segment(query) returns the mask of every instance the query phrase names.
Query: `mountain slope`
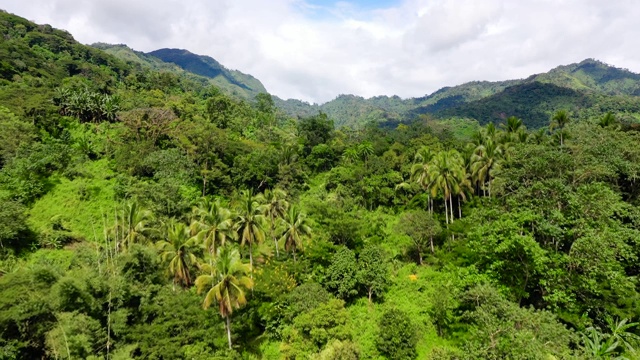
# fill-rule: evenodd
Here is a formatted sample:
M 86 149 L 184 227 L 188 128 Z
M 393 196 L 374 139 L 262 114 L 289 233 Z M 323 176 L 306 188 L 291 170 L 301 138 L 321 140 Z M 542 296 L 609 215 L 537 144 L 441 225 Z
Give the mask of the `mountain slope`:
M 483 124 L 490 122 L 500 122 L 510 115 L 521 117 L 528 127 L 539 127 L 547 125 L 552 113 L 559 109 L 571 110 L 575 118 L 588 118 L 591 114 L 599 112 L 594 107 L 602 105 L 609 111 L 617 113 L 636 113 L 640 107 L 640 75 L 627 70 L 614 67 L 593 59 L 588 59 L 579 63 L 556 67 L 548 72 L 531 76 L 525 79 L 493 82 L 483 81 L 475 81 L 452 87 L 445 87 L 429 95 L 416 98 L 402 99 L 398 97 L 378 96 L 367 99 L 351 95 L 341 95 L 333 100 L 321 105 L 310 104 L 291 100 L 275 102 L 290 115 L 301 115 L 319 111 L 323 111 L 339 125 L 360 126 L 370 121 L 379 122 L 391 121 L 396 122 L 414 120 L 423 114 L 430 114 L 438 118 L 459 117 L 473 118 Z
M 208 56 L 198 55 L 182 49 L 165 49 L 167 48 L 153 51 L 147 54 L 168 63 L 172 63 L 189 72 L 212 79 L 214 84 L 231 93 L 250 100 L 258 94 L 267 92 L 263 85 L 259 80 L 252 76 L 235 70 L 230 70 L 226 68 L 216 60 Z

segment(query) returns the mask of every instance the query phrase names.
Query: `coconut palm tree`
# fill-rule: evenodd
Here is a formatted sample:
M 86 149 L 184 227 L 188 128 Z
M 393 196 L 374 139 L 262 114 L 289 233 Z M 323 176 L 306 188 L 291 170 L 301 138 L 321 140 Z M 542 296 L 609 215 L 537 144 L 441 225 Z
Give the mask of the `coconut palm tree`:
M 458 151 L 452 149 L 448 151 L 442 151 L 435 156 L 430 167 L 431 174 L 430 175 L 432 185 L 431 188 L 431 196 L 436 197 L 438 193 L 442 193 L 445 203 L 445 212 L 447 224 L 453 221 L 453 209 L 452 194 L 460 194 L 459 185 L 463 176 L 464 161 Z
M 485 185 L 488 181 L 488 195 L 491 196 L 491 184 L 493 177 L 493 171 L 498 167 L 498 162 L 501 158 L 503 153 L 501 145 L 497 144 L 490 140 L 486 145 L 482 145 L 477 147 L 471 159 L 471 172 L 472 176 L 482 187 L 483 191 L 483 195 L 486 195 L 485 189 Z
M 546 134 L 546 130 L 545 128 L 541 128 L 536 131 L 530 134 L 528 138 L 529 141 L 535 144 L 539 145 L 543 143 L 545 139 Z
M 418 150 L 414 158 L 414 164 L 411 169 L 411 180 L 417 183 L 427 192 L 429 213 L 433 212 L 432 211 L 432 200 L 429 194 L 429 189 L 431 185 L 431 181 L 429 168 L 432 160 L 433 160 L 434 154 L 428 147 L 424 146 Z
M 570 119 L 568 113 L 564 110 L 559 110 L 553 115 L 551 124 L 550 125 L 551 130 L 557 128 L 561 131 L 559 131 L 560 141 L 560 145 L 563 146 L 564 133 L 563 131 L 565 126 L 569 123 Z
M 197 246 L 198 242 L 196 237 L 191 236 L 190 228 L 182 222 L 178 222 L 173 219 L 166 224 L 165 240 L 156 241 L 156 246 L 160 252 L 163 261 L 169 260 L 169 271 L 174 277 L 173 281 L 180 284 L 185 287 L 189 287 L 192 283 L 190 271 L 190 267 L 194 266 L 197 262 L 197 258 L 193 251 Z
M 260 205 L 256 198 L 250 190 L 243 190 L 237 204 L 237 216 L 235 221 L 237 234 L 238 234 L 241 246 L 248 244 L 249 248 L 250 264 L 250 276 L 253 277 L 253 244 L 260 243 L 265 240 L 264 224 L 265 222 L 264 207 Z
M 305 237 L 309 237 L 311 234 L 311 229 L 306 215 L 299 210 L 296 206 L 291 206 L 288 211 L 285 217 L 281 219 L 282 226 L 284 230 L 283 234 L 280 239 L 284 244 L 285 249 L 288 251 L 292 251 L 294 258 L 294 262 L 296 259 L 296 250 L 298 249 L 303 250 L 304 245 L 303 241 Z
M 232 215 L 230 210 L 222 206 L 219 200 L 211 201 L 205 199 L 193 210 L 197 220 L 195 222 L 196 230 L 202 238 L 202 242 L 206 250 L 212 255 L 216 253 L 216 247 L 225 245 L 226 239 L 234 236 L 233 227 Z
M 355 147 L 345 149 L 341 158 L 347 163 L 354 163 L 359 158 L 358 149 Z
M 366 169 L 368 161 L 369 157 L 374 154 L 374 148 L 371 142 L 365 141 L 358 145 L 357 150 L 358 155 L 363 161 Z
M 227 332 L 229 349 L 232 349 L 231 330 L 231 325 L 230 318 L 234 309 L 238 309 L 247 303 L 245 291 L 253 288 L 253 280 L 245 275 L 251 272 L 251 266 L 241 262 L 238 250 L 227 245 L 222 247 L 218 248 L 215 259 L 208 264 L 201 264 L 202 275 L 198 276 L 195 282 L 198 293 L 206 292 L 203 304 L 205 310 L 209 308 L 214 302 L 218 304 L 219 314 L 226 319 L 226 328 Z
M 258 196 L 259 201 L 262 203 L 265 209 L 265 214 L 269 221 L 269 225 L 270 235 L 273 239 L 276 250 L 276 255 L 279 256 L 279 248 L 275 229 L 276 229 L 277 220 L 284 217 L 289 206 L 289 204 L 286 200 L 286 192 L 280 189 L 275 189 L 271 190 L 267 189 L 264 193 Z
M 116 236 L 120 238 L 120 242 L 123 248 L 130 248 L 132 244 L 144 241 L 152 231 L 152 229 L 149 224 L 153 217 L 151 211 L 140 208 L 139 204 L 134 201 L 125 205 L 120 217 L 119 224 L 117 224 L 115 231 L 117 232 Z
M 518 132 L 523 126 L 523 124 L 522 120 L 514 116 L 511 116 L 506 119 L 506 123 L 502 125 L 504 127 L 506 132 L 510 134 L 514 134 Z
M 611 111 L 608 111 L 598 122 L 598 124 L 602 127 L 607 127 L 617 123 L 617 120 Z

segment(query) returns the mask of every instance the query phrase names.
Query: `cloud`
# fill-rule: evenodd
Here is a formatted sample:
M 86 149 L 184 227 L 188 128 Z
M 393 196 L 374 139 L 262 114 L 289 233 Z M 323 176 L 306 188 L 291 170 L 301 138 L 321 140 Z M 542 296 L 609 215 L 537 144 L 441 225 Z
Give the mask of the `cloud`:
M 532 0 L 520 1 L 494 0 L 399 0 L 377 9 L 368 2 L 357 1 L 253 0 L 112 0 L 106 1 L 70 0 L 5 0 L 3 8 L 32 20 L 68 30 L 80 41 L 86 43 L 100 42 L 125 43 L 137 50 L 150 51 L 164 47 L 185 48 L 193 52 L 212 56 L 226 66 L 254 75 L 261 80 L 270 92 L 284 98 L 297 98 L 314 102 L 328 101 L 340 94 L 351 93 L 367 97 L 385 94 L 406 97 L 422 96 L 444 86 L 450 86 L 473 80 L 499 80 L 525 77 L 561 65 L 591 57 L 636 71 L 640 70 L 640 49 L 636 45 L 640 30 L 635 26 L 640 10 L 635 0 Z

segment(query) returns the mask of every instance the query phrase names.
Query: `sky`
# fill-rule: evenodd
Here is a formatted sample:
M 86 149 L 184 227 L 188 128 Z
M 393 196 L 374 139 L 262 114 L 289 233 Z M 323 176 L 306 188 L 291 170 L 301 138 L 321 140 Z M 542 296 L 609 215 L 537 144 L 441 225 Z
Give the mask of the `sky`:
M 318 0 L 2 0 L 1 8 L 38 23 L 47 23 L 70 32 L 79 41 L 86 44 L 97 42 L 126 44 L 136 50 L 148 52 L 161 48 L 183 48 L 195 53 L 211 56 L 227 67 L 253 75 L 263 83 L 269 92 L 282 98 L 294 98 L 317 103 L 329 101 L 341 94 L 353 94 L 368 97 L 380 95 L 397 95 L 403 98 L 425 96 L 445 86 L 454 86 L 468 81 L 516 79 L 547 71 L 557 66 L 594 58 L 615 66 L 640 72 L 640 27 L 636 26 L 640 15 L 640 2 L 633 0 L 361 0 L 346 1 Z

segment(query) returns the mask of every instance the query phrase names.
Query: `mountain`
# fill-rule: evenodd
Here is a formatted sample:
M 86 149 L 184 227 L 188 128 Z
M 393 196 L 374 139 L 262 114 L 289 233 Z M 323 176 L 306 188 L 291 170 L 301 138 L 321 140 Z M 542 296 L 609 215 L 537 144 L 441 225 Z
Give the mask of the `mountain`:
M 132 63 L 158 71 L 168 71 L 185 76 L 194 75 L 208 79 L 209 83 L 219 88 L 227 94 L 246 100 L 251 100 L 258 94 L 267 92 L 262 83 L 254 77 L 236 70 L 228 69 L 214 59 L 208 56 L 194 54 L 186 50 L 180 49 L 160 49 L 147 53 L 136 51 L 123 44 L 116 45 L 101 43 L 91 45 L 124 61 Z
M 340 95 L 335 99 L 321 105 L 311 104 L 293 100 L 284 101 L 276 98 L 276 104 L 291 116 L 302 116 L 319 111 L 325 112 L 338 125 L 361 126 L 370 121 L 383 122 L 410 122 L 425 114 L 440 118 L 458 117 L 475 119 L 482 124 L 490 122 L 500 122 L 509 116 L 521 117 L 526 125 L 533 128 L 546 126 L 553 112 L 559 109 L 568 109 L 575 118 L 586 118 L 600 111 L 602 106 L 608 111 L 620 113 L 636 113 L 640 107 L 640 75 L 627 70 L 614 67 L 593 59 L 588 59 L 579 63 L 556 67 L 548 72 L 532 75 L 525 79 L 492 82 L 484 81 L 475 81 L 451 87 L 445 87 L 431 94 L 416 98 L 402 99 L 396 96 L 378 96 L 367 99 L 352 95 Z
M 208 56 L 198 55 L 182 49 L 165 49 L 167 48 L 153 51 L 147 54 L 168 63 L 172 63 L 189 72 L 212 79 L 214 84 L 232 94 L 241 96 L 247 99 L 253 99 L 258 93 L 266 93 L 267 91 L 261 82 L 254 77 L 236 70 L 230 70 L 226 68 L 214 59 Z

